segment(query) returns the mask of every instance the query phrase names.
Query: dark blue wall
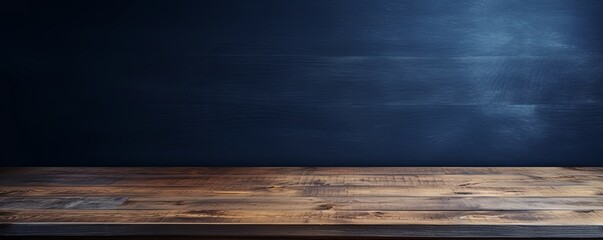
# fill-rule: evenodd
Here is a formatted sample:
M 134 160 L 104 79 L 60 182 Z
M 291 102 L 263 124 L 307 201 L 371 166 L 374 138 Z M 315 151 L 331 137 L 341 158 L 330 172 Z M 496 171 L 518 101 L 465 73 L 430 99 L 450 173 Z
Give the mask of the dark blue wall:
M 103 1 L 18 1 L 2 4 L 2 91 L 3 111 L 4 165 L 443 165 L 524 165 L 603 166 L 603 1 L 593 0 L 424 0 L 408 1 L 366 0 L 243 0 L 183 1 Z

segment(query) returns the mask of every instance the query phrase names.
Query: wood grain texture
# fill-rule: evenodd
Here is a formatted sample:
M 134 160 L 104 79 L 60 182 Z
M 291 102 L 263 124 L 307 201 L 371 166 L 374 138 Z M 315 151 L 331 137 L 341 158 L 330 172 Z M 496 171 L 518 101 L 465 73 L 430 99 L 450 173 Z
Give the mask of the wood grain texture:
M 263 168 L 0 168 L 0 236 L 176 236 L 219 237 L 415 237 L 535 238 L 603 238 L 603 168 L 381 168 L 377 167 L 361 168 Z

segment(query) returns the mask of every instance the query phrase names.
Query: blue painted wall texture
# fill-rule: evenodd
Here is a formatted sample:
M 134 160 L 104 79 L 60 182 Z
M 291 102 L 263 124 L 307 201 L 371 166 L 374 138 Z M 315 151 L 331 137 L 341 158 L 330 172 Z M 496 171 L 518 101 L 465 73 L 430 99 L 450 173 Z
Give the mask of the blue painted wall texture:
M 285 0 L 139 1 L 18 1 L 2 4 L 2 67 L 3 133 L 3 165 L 91 165 L 319 166 L 603 166 L 603 1 L 590 0 Z

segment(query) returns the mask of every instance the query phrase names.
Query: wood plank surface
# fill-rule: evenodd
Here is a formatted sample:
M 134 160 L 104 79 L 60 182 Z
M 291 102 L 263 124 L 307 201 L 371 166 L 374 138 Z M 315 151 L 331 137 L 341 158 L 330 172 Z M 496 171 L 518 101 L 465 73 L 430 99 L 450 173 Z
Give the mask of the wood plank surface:
M 4 168 L 0 169 L 0 236 L 176 236 L 221 237 L 389 237 L 414 238 L 418 237 L 513 238 L 603 238 L 603 168 L 431 168 L 427 167 L 307 168 L 299 167 L 211 168 Z

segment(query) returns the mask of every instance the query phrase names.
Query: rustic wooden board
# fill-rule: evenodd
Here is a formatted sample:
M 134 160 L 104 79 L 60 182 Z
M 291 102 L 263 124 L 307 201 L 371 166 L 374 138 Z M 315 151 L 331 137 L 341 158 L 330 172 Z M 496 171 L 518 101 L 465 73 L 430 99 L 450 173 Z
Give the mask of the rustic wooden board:
M 603 237 L 603 168 L 364 168 L 264 168 L 0 168 L 0 236 L 183 236 L 216 237 L 459 237 L 492 238 L 501 237 L 596 238 Z

